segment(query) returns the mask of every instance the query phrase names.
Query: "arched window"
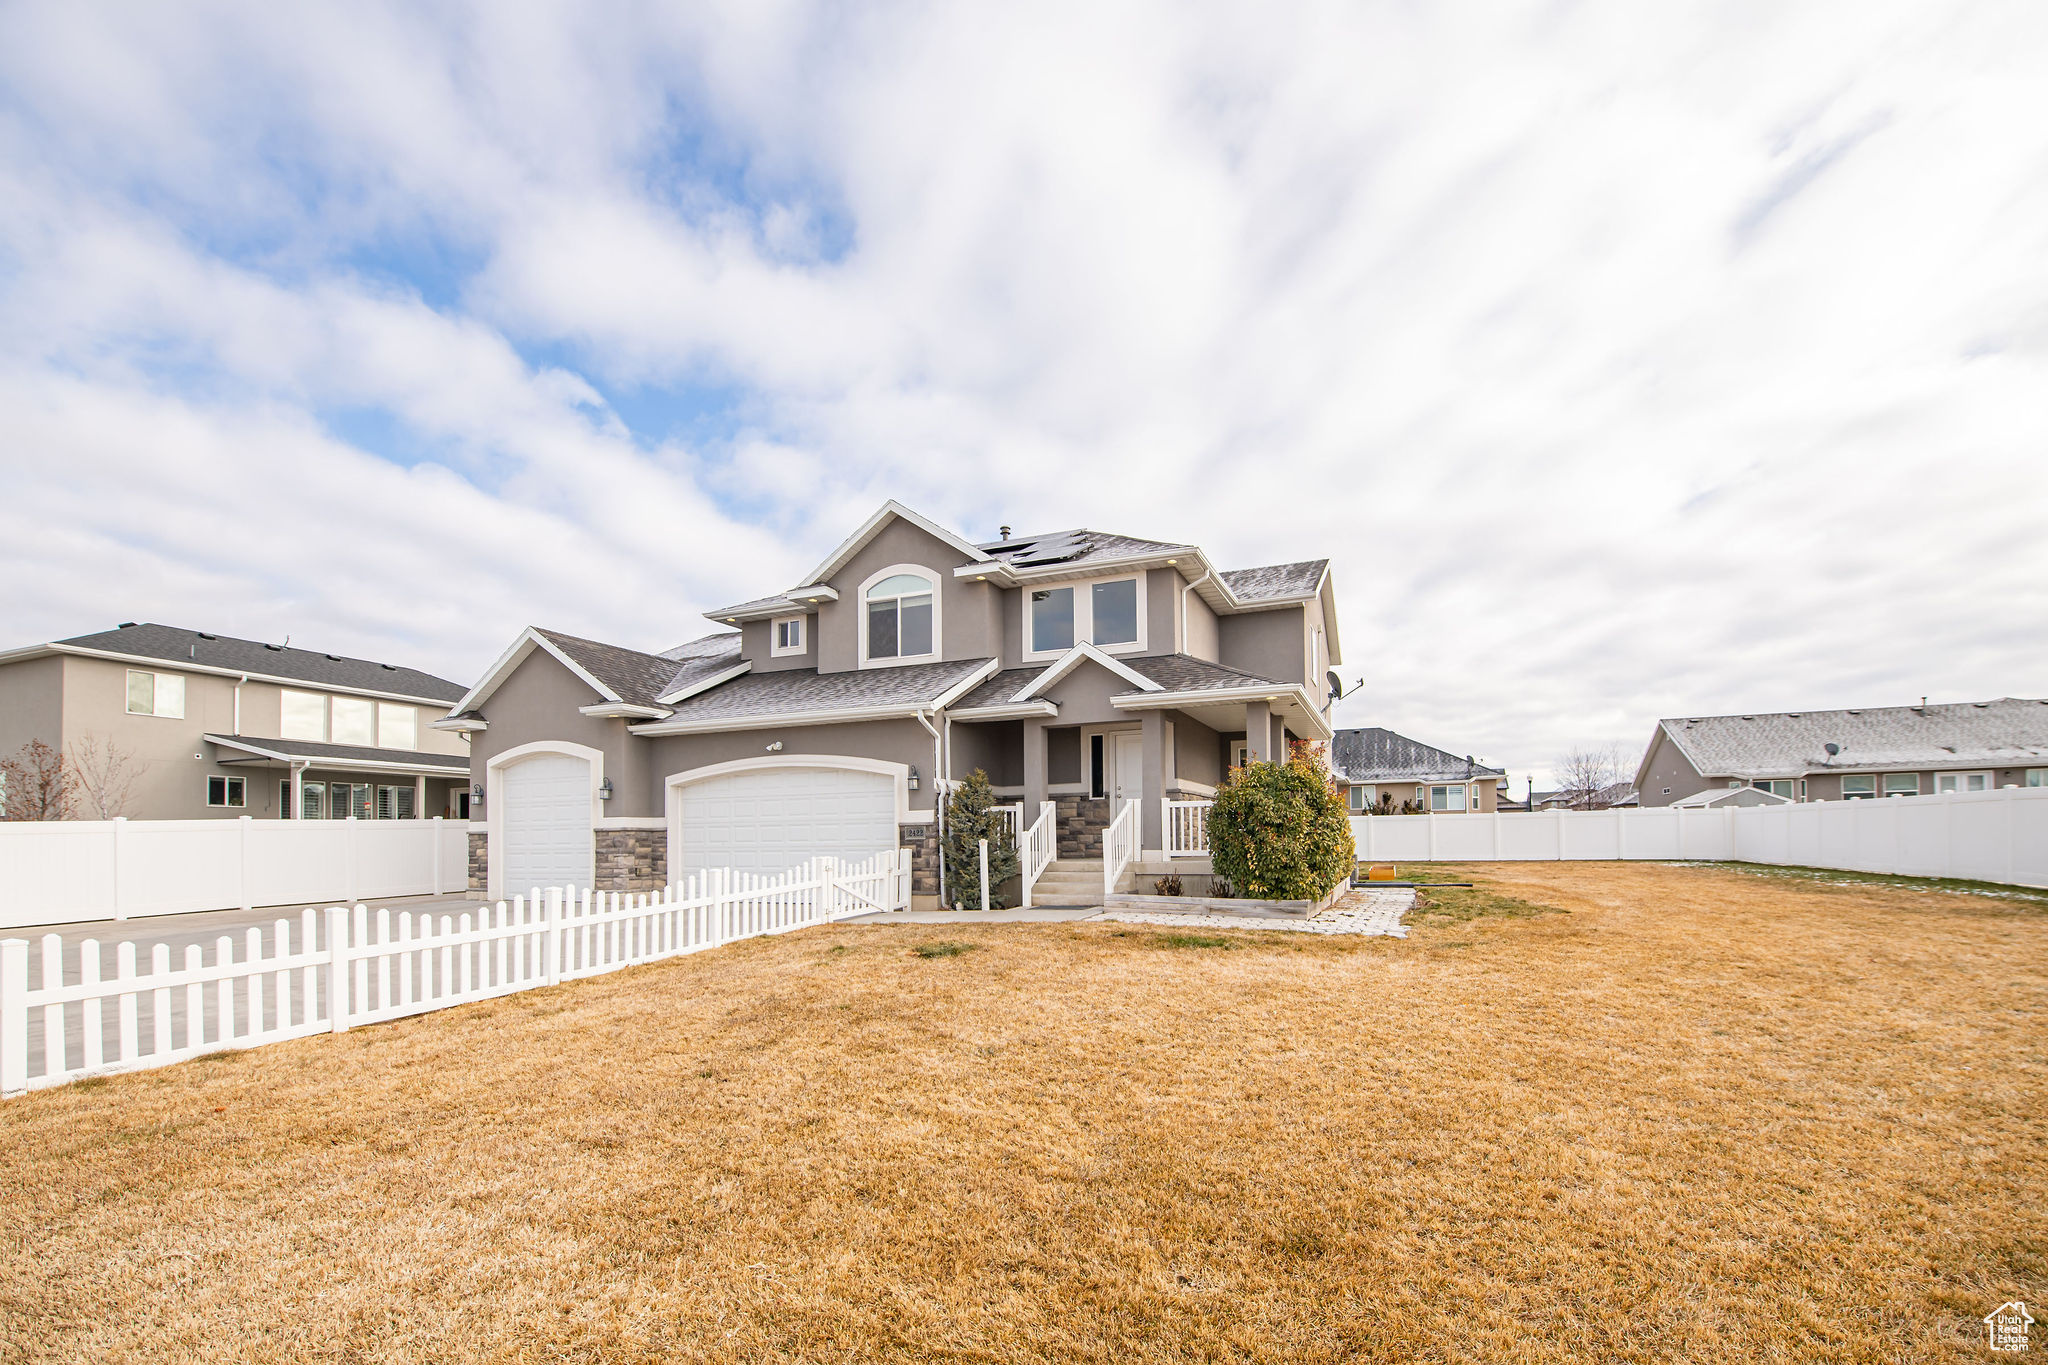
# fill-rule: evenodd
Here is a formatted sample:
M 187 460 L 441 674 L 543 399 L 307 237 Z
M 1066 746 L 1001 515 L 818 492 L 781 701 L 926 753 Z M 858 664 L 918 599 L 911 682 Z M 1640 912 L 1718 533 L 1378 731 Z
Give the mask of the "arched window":
M 870 585 L 865 592 L 867 658 L 875 660 L 909 659 L 935 654 L 934 582 L 917 574 L 898 571 Z

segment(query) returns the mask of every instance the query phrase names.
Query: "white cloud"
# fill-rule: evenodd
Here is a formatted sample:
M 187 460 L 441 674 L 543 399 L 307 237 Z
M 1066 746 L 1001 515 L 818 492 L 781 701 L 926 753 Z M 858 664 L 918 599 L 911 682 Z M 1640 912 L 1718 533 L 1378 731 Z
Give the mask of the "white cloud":
M 14 10 L 0 24 L 0 381 L 15 407 L 3 554 L 53 586 L 0 618 L 21 639 L 144 614 L 332 634 L 461 675 L 532 617 L 642 645 L 694 634 L 691 611 L 776 587 L 887 495 L 976 531 L 1086 523 L 1199 540 L 1230 564 L 1331 553 L 1364 692 L 1343 714 L 1528 771 L 1572 743 L 1643 739 L 1656 715 L 2048 691 L 2031 623 L 2048 616 L 2039 510 L 2048 504 L 2048 94 L 2048 20 L 2028 5 L 1952 11 L 1905 5 L 1413 9 L 1045 6 L 1011 11 L 746 5 L 651 11 L 600 27 L 572 7 L 140 11 L 112 26 L 79 9 Z M 634 436 L 600 393 L 709 383 L 743 395 L 739 430 L 686 440 Z M 339 408 L 381 413 L 428 464 L 399 468 L 319 428 Z M 458 257 L 408 288 L 389 262 L 423 240 Z

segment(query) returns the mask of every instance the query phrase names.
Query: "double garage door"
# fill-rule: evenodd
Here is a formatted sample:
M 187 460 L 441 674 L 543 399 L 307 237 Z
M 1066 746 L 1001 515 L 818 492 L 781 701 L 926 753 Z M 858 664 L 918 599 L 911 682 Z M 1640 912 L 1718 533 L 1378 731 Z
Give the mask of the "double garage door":
M 897 846 L 895 779 L 886 774 L 831 767 L 778 767 L 717 775 L 677 787 L 670 819 L 669 857 L 671 877 L 719 867 L 772 876 L 820 854 L 856 861 Z M 594 874 L 590 761 L 569 755 L 541 754 L 504 767 L 500 780 L 503 894 L 519 894 L 534 886 L 590 886 Z
M 895 779 L 885 774 L 840 768 L 779 767 L 710 777 L 678 787 L 671 817 L 670 854 L 672 875 L 686 875 L 709 868 L 728 867 L 754 873 L 778 874 L 817 855 L 829 855 L 845 861 L 864 859 L 897 846 Z

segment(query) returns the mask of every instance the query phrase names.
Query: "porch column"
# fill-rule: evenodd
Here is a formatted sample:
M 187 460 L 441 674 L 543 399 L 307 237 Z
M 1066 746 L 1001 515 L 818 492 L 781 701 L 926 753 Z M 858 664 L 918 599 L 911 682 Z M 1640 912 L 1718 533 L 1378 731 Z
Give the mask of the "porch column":
M 415 795 L 414 818 L 423 819 L 428 817 L 426 802 L 427 798 L 427 778 L 423 775 L 416 775 L 415 786 Z
M 1246 702 L 1246 736 L 1249 761 L 1260 762 L 1272 760 L 1272 733 L 1269 703 L 1264 700 Z
M 1158 853 L 1164 850 L 1163 817 L 1166 715 L 1162 709 L 1149 709 L 1142 712 L 1140 849 L 1142 854 Z
M 1048 766 L 1046 728 L 1043 718 L 1027 718 L 1022 722 L 1024 810 L 1024 822 L 1027 827 L 1036 820 L 1040 804 L 1048 798 Z

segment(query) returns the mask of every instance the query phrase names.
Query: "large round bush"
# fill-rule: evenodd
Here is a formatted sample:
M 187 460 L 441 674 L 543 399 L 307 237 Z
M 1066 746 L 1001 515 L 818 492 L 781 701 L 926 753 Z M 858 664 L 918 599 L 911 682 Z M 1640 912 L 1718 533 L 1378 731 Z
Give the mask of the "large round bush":
M 1355 851 L 1347 811 L 1328 772 L 1310 757 L 1300 756 L 1285 762 L 1256 762 L 1232 771 L 1218 790 L 1206 824 L 1214 872 L 1228 879 L 1240 897 L 1318 901 L 1355 870 Z

